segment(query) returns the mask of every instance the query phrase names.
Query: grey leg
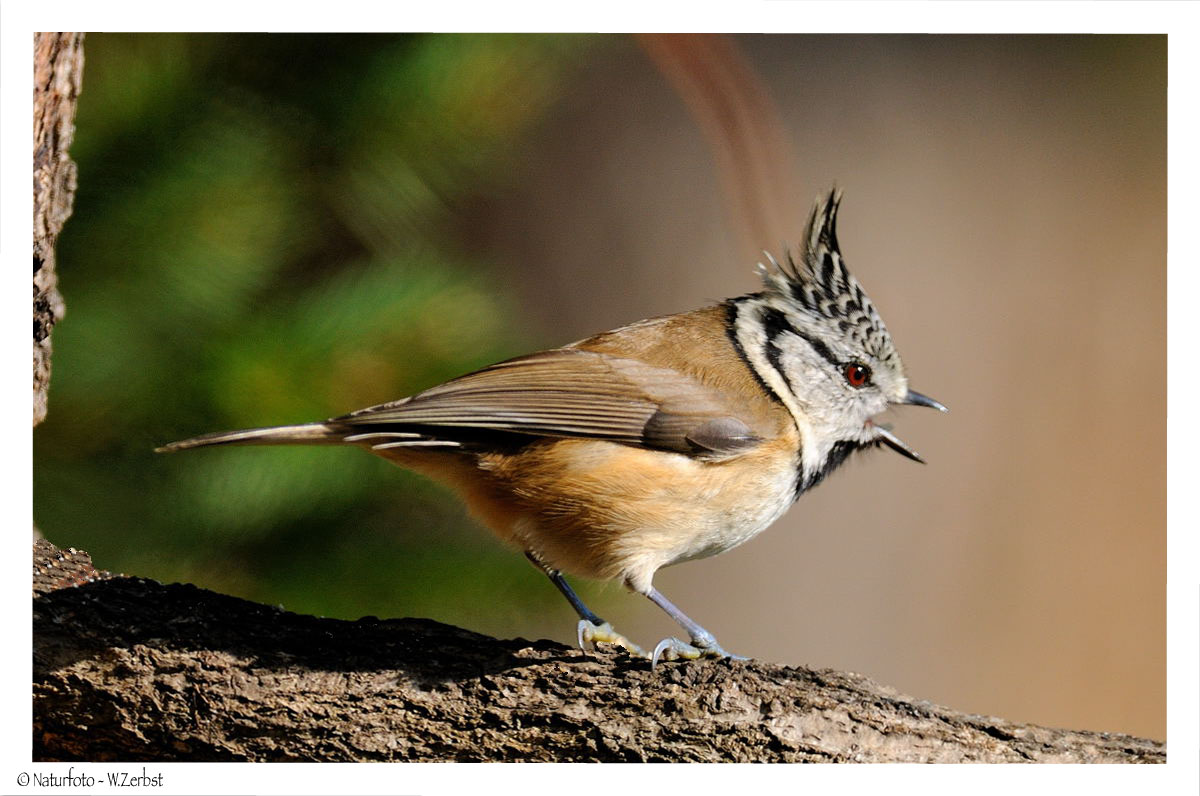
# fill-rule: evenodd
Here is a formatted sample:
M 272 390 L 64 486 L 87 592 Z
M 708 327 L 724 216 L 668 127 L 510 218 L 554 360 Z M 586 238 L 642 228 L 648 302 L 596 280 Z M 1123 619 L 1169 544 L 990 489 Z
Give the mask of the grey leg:
M 673 637 L 661 640 L 651 655 L 652 667 L 656 666 L 659 660 L 692 659 L 703 657 L 726 658 L 745 660 L 746 658 L 729 653 L 720 647 L 713 635 L 685 614 L 655 588 L 651 587 L 646 596 L 663 610 L 682 627 L 688 632 L 691 642 L 690 644 Z
M 607 622 L 591 611 L 568 584 L 560 571 L 548 566 L 534 553 L 526 550 L 526 557 L 546 575 L 573 607 L 580 618 L 577 628 L 578 646 L 585 651 L 590 643 L 594 647 L 595 643 L 610 643 L 617 644 L 636 656 L 649 657 L 640 647 L 619 633 Z

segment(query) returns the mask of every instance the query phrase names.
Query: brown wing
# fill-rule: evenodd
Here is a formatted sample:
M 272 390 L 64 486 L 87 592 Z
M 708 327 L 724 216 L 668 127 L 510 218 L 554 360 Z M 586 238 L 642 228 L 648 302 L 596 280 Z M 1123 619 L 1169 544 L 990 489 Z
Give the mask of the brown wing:
M 365 409 L 330 421 L 354 427 L 355 432 L 386 428 L 400 432 L 414 432 L 433 439 L 454 429 L 452 437 L 463 440 L 465 430 L 474 429 L 544 436 L 597 438 L 650 448 L 709 455 L 730 454 L 754 445 L 760 440 L 748 424 L 712 390 L 694 378 L 671 369 L 652 366 L 636 360 L 572 348 L 542 352 L 502 362 L 445 383 L 404 400 Z

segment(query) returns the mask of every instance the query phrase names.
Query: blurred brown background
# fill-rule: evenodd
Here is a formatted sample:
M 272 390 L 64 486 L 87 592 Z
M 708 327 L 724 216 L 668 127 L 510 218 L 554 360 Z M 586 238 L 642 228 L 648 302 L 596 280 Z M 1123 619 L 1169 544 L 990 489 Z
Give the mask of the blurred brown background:
M 35 517 L 51 542 L 87 548 L 100 566 L 165 580 L 179 580 L 330 617 L 424 615 L 498 635 L 574 639 L 574 613 L 524 561 L 473 527 L 451 496 L 358 451 L 243 449 L 154 457 L 154 445 L 214 429 L 318 419 L 408 393 L 488 362 L 757 289 L 754 262 L 800 236 L 812 199 L 836 183 L 845 191 L 838 231 L 846 259 L 885 317 L 917 388 L 949 405 L 950 415 L 909 407 L 884 419 L 930 463 L 922 467 L 884 450 L 858 456 L 753 542 L 722 556 L 662 571 L 655 584 L 734 652 L 772 661 L 858 671 L 922 699 L 1014 720 L 1165 738 L 1166 37 L 738 35 L 731 40 L 778 110 L 779 151 L 757 222 L 770 232 L 752 245 L 711 146 L 677 89 L 631 37 L 89 35 L 74 155 L 80 164 L 80 192 L 59 246 L 67 318 L 56 328 L 49 418 L 35 435 Z M 630 637 L 649 644 L 678 628 L 643 598 L 582 585 L 593 607 Z
M 662 571 L 656 585 L 736 652 L 776 661 L 859 671 L 914 695 L 971 711 L 1048 724 L 1165 737 L 1166 37 L 738 36 L 737 43 L 776 101 L 796 156 L 794 224 L 762 247 L 797 240 L 811 199 L 836 182 L 845 192 L 839 231 L 847 261 L 880 307 L 917 388 L 949 405 L 949 416 L 913 408 L 890 413 L 897 432 L 930 462 L 924 468 L 883 451 L 862 456 L 804 498 L 768 532 L 730 554 Z M 756 287 L 750 270 L 757 253 L 744 251 L 724 207 L 710 152 L 678 96 L 631 46 L 584 79 L 532 146 L 513 193 L 487 209 L 483 245 L 506 251 L 524 307 L 562 343 L 632 319 L 678 311 Z M 626 616 L 605 616 L 640 639 L 672 631 L 669 621 L 631 601 Z M 563 632 L 540 622 L 533 634 Z

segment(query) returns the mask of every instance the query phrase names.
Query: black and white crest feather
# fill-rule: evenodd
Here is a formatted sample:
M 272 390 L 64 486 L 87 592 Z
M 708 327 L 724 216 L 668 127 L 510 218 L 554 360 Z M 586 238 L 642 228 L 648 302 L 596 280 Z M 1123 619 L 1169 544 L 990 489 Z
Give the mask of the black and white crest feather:
M 767 253 L 771 268 L 760 264 L 760 271 L 767 293 L 794 303 L 827 330 L 830 336 L 847 338 L 877 361 L 899 370 L 902 366 L 889 334 L 880 316 L 858 281 L 847 269 L 839 247 L 836 230 L 837 215 L 842 193 L 835 188 L 825 199 L 817 201 L 805 231 L 803 252 L 798 264 L 790 251 L 785 250 L 782 263 Z

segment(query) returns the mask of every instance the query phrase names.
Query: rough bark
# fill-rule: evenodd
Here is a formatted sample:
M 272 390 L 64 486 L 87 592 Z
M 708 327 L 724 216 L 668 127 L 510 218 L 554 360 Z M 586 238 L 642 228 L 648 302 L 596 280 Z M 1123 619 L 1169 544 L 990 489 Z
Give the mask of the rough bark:
M 56 239 L 72 209 L 76 185 L 76 167 L 67 154 L 73 138 L 76 102 L 81 86 L 83 59 L 83 33 L 36 33 L 34 46 L 33 137 L 33 426 L 39 425 L 46 413 L 51 355 L 51 329 L 63 315 L 63 300 L 57 289 L 55 258 Z
M 739 661 L 669 663 L 652 672 L 647 663 L 615 652 L 584 653 L 550 641 L 498 640 L 427 620 L 364 618 L 354 622 L 298 615 L 187 585 L 169 585 L 96 571 L 86 553 L 34 543 L 34 758 L 39 760 L 206 761 L 465 761 L 1164 762 L 1164 744 L 1124 735 L 1054 729 L 965 714 L 899 694 L 857 674 Z

